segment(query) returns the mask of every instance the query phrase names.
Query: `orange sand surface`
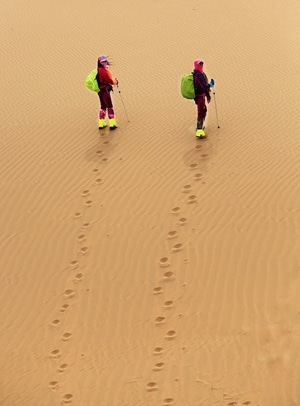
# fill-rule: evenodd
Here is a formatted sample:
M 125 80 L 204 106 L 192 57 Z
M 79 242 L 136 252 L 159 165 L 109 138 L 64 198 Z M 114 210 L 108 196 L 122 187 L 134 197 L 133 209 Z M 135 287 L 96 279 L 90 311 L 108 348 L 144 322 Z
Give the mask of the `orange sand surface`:
M 1 159 L 0 242 L 1 253 L 0 406 L 300 406 L 300 192 L 300 119 L 300 0 L 237 1 L 117 0 L 106 1 L 0 0 L 1 75 L 0 146 Z M 120 86 L 112 95 L 119 129 L 98 131 L 99 96 L 85 88 L 84 81 L 102 53 L 108 55 Z M 215 93 L 208 108 L 206 141 L 195 139 L 196 105 L 180 96 L 180 78 L 192 70 L 195 58 L 204 59 L 207 76 L 215 79 Z

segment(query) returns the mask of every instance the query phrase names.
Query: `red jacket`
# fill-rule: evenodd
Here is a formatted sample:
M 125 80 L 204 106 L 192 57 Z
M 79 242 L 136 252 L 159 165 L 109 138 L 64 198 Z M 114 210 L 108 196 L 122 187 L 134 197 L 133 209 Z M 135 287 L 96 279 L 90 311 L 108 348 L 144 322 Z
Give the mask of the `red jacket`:
M 113 76 L 111 71 L 108 69 L 101 67 L 99 68 L 98 69 L 98 80 L 99 88 L 103 88 L 107 86 L 106 85 L 110 84 L 111 85 L 116 85 L 117 81 L 116 80 Z

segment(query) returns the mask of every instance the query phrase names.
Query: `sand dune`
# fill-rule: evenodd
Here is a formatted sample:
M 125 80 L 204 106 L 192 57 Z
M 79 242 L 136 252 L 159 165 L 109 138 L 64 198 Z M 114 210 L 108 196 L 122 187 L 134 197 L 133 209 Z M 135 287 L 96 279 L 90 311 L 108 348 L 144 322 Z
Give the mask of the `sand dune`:
M 299 320 L 299 179 L 300 125 L 297 119 L 299 107 L 299 24 L 300 6 L 297 1 L 253 2 L 142 1 L 80 2 L 70 3 L 2 0 L 0 8 L 1 23 L 1 118 L 0 122 L 1 176 L 1 333 L 0 406 L 108 405 L 149 406 L 223 405 L 230 406 L 296 406 L 300 405 Z M 84 87 L 84 80 L 102 53 L 110 56 L 113 72 L 120 84 L 113 97 L 119 128 L 113 132 L 97 130 L 98 97 Z M 180 77 L 191 70 L 195 58 L 203 58 L 207 75 L 216 80 L 215 93 L 209 108 L 207 122 L 207 140 L 197 140 L 194 136 L 196 117 L 195 104 L 180 97 Z

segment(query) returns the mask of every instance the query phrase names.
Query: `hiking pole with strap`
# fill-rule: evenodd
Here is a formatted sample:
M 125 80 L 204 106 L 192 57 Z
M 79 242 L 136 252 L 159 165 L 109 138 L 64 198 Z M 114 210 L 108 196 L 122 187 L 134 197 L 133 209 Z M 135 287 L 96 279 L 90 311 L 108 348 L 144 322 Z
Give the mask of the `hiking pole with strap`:
M 128 123 L 129 121 L 129 120 L 126 110 L 123 100 L 121 93 L 121 91 L 119 87 L 118 80 L 117 83 L 118 92 L 120 96 L 120 97 L 124 110 L 127 120 Z
M 216 100 L 214 86 L 213 87 L 213 91 L 214 101 L 216 116 L 217 123 L 217 127 L 220 128 L 219 123 L 217 109 Z

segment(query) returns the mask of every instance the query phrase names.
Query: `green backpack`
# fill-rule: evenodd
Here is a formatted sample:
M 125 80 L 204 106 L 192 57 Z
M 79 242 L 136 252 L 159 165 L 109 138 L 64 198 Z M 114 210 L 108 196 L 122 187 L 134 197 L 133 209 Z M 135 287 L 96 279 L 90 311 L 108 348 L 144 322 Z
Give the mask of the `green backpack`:
M 98 70 L 96 69 L 94 69 L 87 77 L 85 80 L 85 85 L 89 90 L 94 91 L 98 93 L 100 91 L 97 80 L 97 76 Z
M 181 94 L 184 98 L 189 99 L 194 99 L 195 97 L 194 78 L 193 74 L 194 73 L 184 74 L 181 80 Z

